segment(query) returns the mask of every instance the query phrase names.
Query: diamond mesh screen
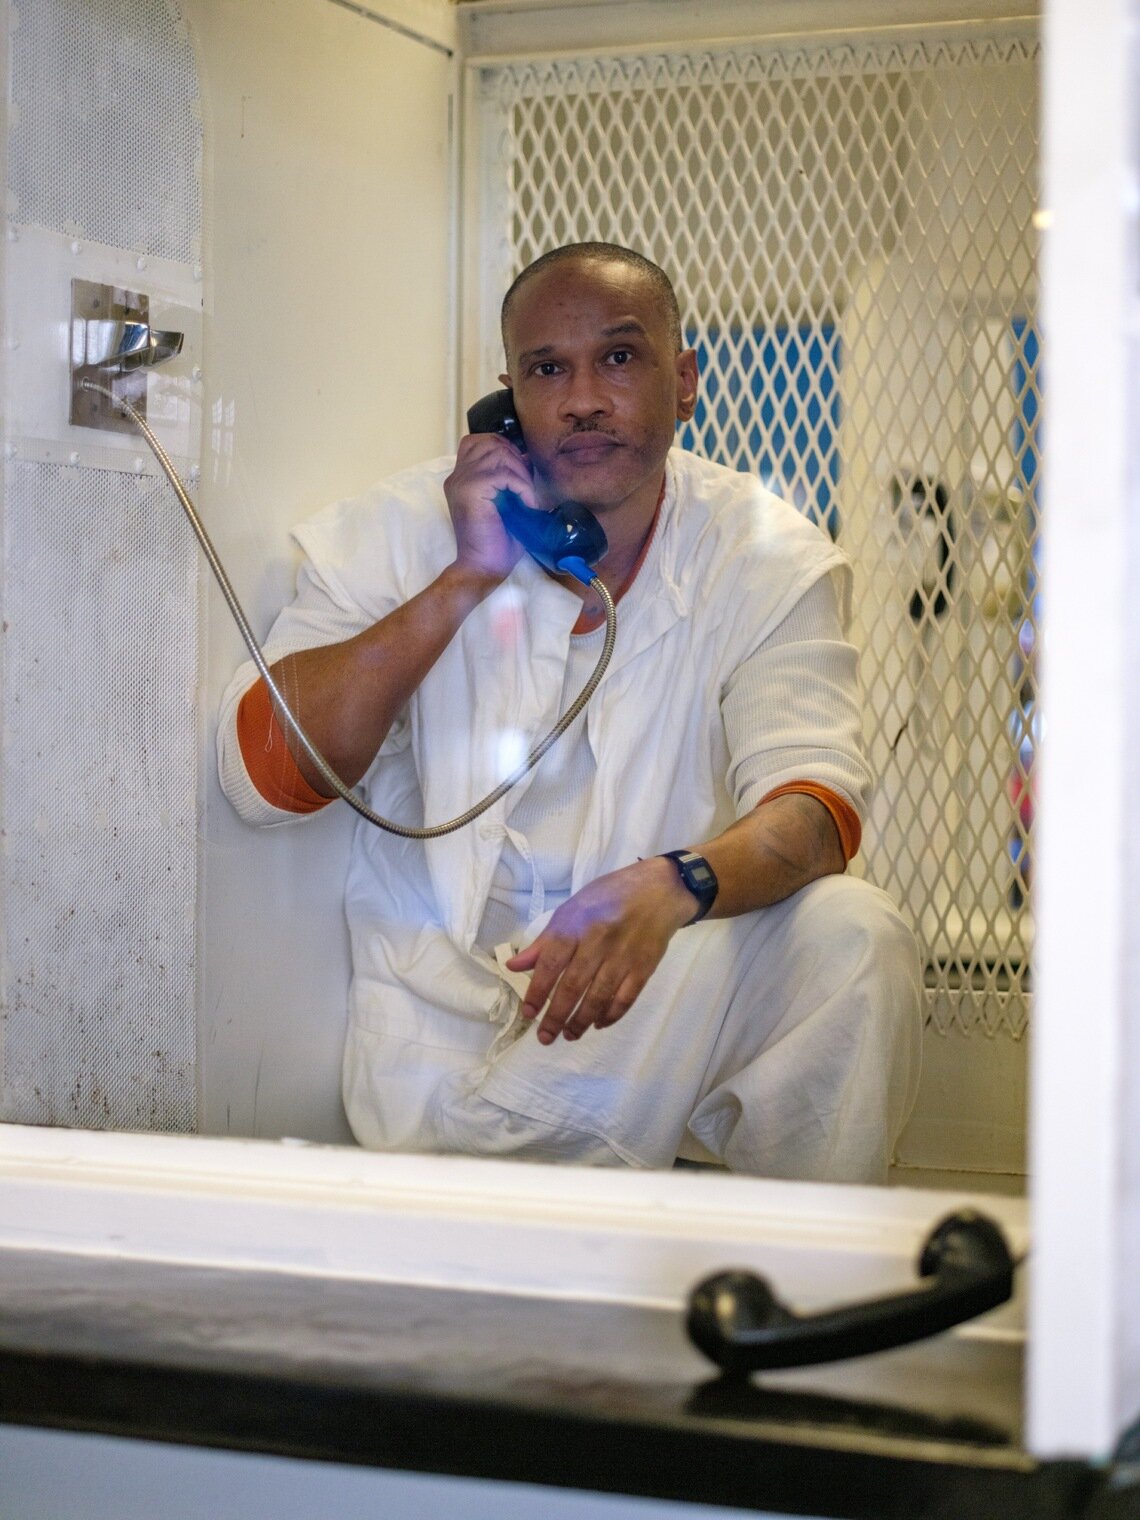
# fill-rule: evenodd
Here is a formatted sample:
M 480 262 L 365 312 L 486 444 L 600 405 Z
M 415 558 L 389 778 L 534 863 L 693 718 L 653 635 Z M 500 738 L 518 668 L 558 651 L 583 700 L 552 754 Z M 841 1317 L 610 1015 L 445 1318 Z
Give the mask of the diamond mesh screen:
M 861 649 L 868 747 L 879 780 L 864 841 L 862 869 L 910 911 L 926 950 L 929 1015 L 936 1026 L 1020 1036 L 1025 1028 L 1031 924 L 1032 761 L 1036 735 L 1033 654 L 1036 639 L 1040 356 L 1036 319 L 1037 40 L 1006 32 L 947 43 L 777 48 L 517 63 L 485 69 L 481 83 L 491 166 L 486 171 L 485 330 L 492 330 L 491 294 L 538 254 L 570 240 L 611 239 L 648 252 L 674 278 L 691 342 L 703 359 L 703 403 L 681 440 L 710 458 L 759 475 L 837 537 L 856 563 L 855 637 Z

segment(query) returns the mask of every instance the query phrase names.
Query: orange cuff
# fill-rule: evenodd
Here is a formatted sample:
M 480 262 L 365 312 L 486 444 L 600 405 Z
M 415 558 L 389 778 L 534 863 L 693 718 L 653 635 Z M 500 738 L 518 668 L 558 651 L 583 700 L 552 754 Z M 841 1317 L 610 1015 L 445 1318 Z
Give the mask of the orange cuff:
M 813 797 L 825 807 L 836 826 L 845 862 L 849 862 L 858 851 L 861 840 L 861 825 L 858 815 L 850 803 L 828 788 L 817 783 L 805 780 L 786 783 L 773 790 L 761 799 L 759 806 L 788 794 L 798 793 Z
M 279 809 L 299 814 L 309 814 L 329 805 L 333 799 L 321 795 L 306 781 L 296 763 L 275 713 L 268 688 L 260 676 L 241 698 L 236 717 L 238 742 L 248 775 L 262 798 Z

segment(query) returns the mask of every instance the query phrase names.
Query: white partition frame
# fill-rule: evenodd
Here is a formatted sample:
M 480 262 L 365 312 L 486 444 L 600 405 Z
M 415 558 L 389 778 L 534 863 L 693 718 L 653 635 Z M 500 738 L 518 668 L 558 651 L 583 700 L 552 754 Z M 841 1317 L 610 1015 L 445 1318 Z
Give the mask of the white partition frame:
M 1140 1407 L 1140 1312 L 1135 1289 L 1140 1261 L 1140 991 L 1140 927 L 1136 915 L 1140 844 L 1137 655 L 1140 650 L 1140 607 L 1136 595 L 1140 493 L 1137 386 L 1140 375 L 1140 263 L 1137 256 L 1138 74 L 1135 0 L 1051 0 L 1046 9 L 1046 215 L 1045 313 L 1049 359 L 1048 506 L 1044 572 L 1048 599 L 1043 686 L 1048 732 L 1043 752 L 1038 987 L 1032 1093 L 1034 1272 L 1028 1392 L 1029 1440 L 1036 1451 L 1105 1451 Z
M 1055 223 L 1047 272 L 1051 355 L 1049 713 L 1039 880 L 1043 908 L 1034 1117 L 1036 1167 L 1029 1446 L 1040 1455 L 1105 1457 L 1140 1401 L 1140 1311 L 1127 1305 L 1135 1279 L 1140 1145 L 1134 1123 L 1140 1088 L 1122 1078 L 1135 1069 L 1137 1017 L 1128 986 L 1139 948 L 1126 913 L 1137 873 L 1136 830 L 1125 809 L 1136 782 L 1136 703 L 1125 680 L 1140 642 L 1140 610 L 1127 595 L 1136 567 L 1130 522 L 1135 470 L 1125 445 L 1137 430 L 1130 390 L 1137 334 L 1135 237 L 1133 5 L 1130 0 L 1048 0 L 1047 184 Z M 527 1291 L 550 1290 L 517 1277 L 527 1236 L 573 1245 L 616 1239 L 620 1265 L 607 1284 L 590 1278 L 591 1251 L 553 1251 L 560 1293 L 622 1297 L 640 1263 L 659 1261 L 677 1238 L 692 1248 L 668 1255 L 688 1276 L 708 1239 L 764 1263 L 794 1236 L 805 1273 L 864 1256 L 871 1279 L 898 1269 L 920 1232 L 951 1197 L 717 1179 L 716 1189 L 681 1175 L 596 1176 L 419 1157 L 386 1157 L 226 1142 L 0 1127 L 0 1244 L 31 1249 L 108 1250 L 236 1263 L 245 1248 L 283 1268 L 361 1270 L 337 1254 L 357 1223 L 377 1212 L 393 1224 L 405 1261 L 376 1260 L 373 1269 L 418 1282 L 481 1254 L 477 1283 Z M 741 2 L 707 7 L 738 33 L 748 15 L 788 25 L 793 7 Z M 844 10 L 874 26 L 890 15 L 886 4 L 844 7 L 829 1 L 796 9 L 837 27 Z M 612 6 L 606 25 L 667 12 L 671 21 L 706 7 Z M 517 38 L 529 8 L 549 29 L 552 12 L 511 3 Z M 312 1232 L 313 1207 L 322 1200 L 333 1235 Z M 660 1278 L 650 1292 L 669 1302 L 679 1285 Z M 1019 1237 L 1018 1206 L 1006 1202 L 998 1210 Z M 813 1281 L 822 1296 L 843 1279 L 821 1272 Z
M 245 1271 L 290 1271 L 310 1275 L 680 1309 L 695 1281 L 730 1262 L 766 1273 L 804 1308 L 913 1286 L 917 1256 L 934 1223 L 955 1209 L 981 1203 L 972 1195 L 659 1172 L 526 1165 L 482 1158 L 389 1155 L 311 1144 L 86 1132 L 0 1125 L 0 1248 L 58 1251 Z M 958 1333 L 983 1338 L 1021 1338 L 1023 1318 L 1020 1298 Z M 1016 1257 L 1027 1247 L 1027 1208 L 1022 1199 L 992 1199 L 983 1205 L 1001 1222 Z

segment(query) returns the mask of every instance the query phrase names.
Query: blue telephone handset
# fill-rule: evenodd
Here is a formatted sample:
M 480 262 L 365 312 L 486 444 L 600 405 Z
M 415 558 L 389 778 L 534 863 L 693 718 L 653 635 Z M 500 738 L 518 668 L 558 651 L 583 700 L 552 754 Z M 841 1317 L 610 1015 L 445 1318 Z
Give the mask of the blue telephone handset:
M 567 573 L 589 586 L 594 579 L 593 566 L 603 558 L 609 546 L 601 524 L 587 508 L 577 503 L 567 502 L 549 511 L 528 508 L 515 491 L 504 488 L 496 493 L 495 504 L 507 530 L 541 566 L 554 573 Z M 474 404 L 467 412 L 468 431 L 500 433 L 525 453 L 525 444 L 509 390 L 504 389 L 490 394 Z

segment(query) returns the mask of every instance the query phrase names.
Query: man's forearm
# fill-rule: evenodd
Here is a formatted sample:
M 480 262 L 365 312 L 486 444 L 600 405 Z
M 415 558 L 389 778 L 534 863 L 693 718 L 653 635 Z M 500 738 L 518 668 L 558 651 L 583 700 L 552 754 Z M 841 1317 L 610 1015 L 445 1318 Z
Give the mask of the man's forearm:
M 368 768 L 397 717 L 467 617 L 496 584 L 496 579 L 453 564 L 416 596 L 352 639 L 286 656 L 270 669 L 298 719 L 344 785 L 353 786 Z M 332 794 L 285 724 L 291 750 L 306 781 L 323 796 Z
M 690 922 L 697 906 L 670 859 L 649 857 L 589 882 L 556 910 L 547 927 L 526 949 L 506 962 L 509 970 L 533 973 L 522 1009 L 523 1017 L 534 1018 L 545 1008 L 538 1032 L 539 1042 L 550 1045 L 563 1031 L 569 1040 L 577 1039 L 591 1026 L 605 1027 L 618 1021 L 632 1005 L 660 961 L 673 934 Z M 826 807 L 813 796 L 792 792 L 764 802 L 710 842 L 677 841 L 705 856 L 718 877 L 719 891 L 709 916 L 725 918 L 759 909 L 784 899 L 820 876 L 843 872 L 845 862 L 836 825 Z
M 826 807 L 813 796 L 792 792 L 764 802 L 712 840 L 687 846 L 706 857 L 718 879 L 718 893 L 709 917 L 731 917 L 780 902 L 820 876 L 843 873 L 846 864 L 836 825 Z

